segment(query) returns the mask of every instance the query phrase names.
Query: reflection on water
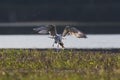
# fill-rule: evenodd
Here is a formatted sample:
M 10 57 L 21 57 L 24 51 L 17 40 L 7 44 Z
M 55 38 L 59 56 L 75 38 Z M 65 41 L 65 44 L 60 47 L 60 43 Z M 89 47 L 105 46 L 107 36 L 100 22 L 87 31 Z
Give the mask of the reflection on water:
M 54 40 L 50 39 L 48 35 L 40 36 L 42 35 L 0 35 L 0 48 L 52 48 L 52 43 L 53 45 Z M 81 38 L 81 39 L 76 38 L 69 36 L 68 36 L 63 40 L 64 44 L 65 47 L 68 48 L 120 48 L 120 35 L 88 35 L 88 38 L 86 39 Z

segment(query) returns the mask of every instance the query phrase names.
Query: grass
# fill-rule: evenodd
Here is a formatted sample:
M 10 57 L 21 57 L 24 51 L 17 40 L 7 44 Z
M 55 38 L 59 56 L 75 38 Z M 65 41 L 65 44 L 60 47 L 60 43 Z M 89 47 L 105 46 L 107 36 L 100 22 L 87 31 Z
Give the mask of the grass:
M 120 80 L 120 51 L 116 52 L 108 51 L 96 51 L 86 50 L 88 51 L 82 50 L 77 50 L 79 51 L 73 50 L 64 50 L 57 52 L 56 52 L 53 50 L 38 50 L 16 49 L 0 49 L 0 80 L 49 80 L 47 79 L 52 80 Z

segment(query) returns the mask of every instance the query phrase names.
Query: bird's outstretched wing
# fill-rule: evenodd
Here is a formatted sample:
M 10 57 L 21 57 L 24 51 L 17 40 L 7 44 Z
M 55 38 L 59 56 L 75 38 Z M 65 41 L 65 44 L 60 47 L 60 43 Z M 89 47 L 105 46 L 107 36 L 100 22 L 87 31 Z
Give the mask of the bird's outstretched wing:
M 74 36 L 78 38 L 87 38 L 86 34 L 85 34 L 76 28 L 74 27 L 66 26 L 63 32 L 62 36 L 65 37 L 66 35 L 70 35 Z
M 42 27 L 33 28 L 33 30 L 40 34 L 48 34 L 48 28 L 44 26 L 40 26 Z
M 33 28 L 33 30 L 40 34 L 48 34 L 48 32 L 51 36 L 55 36 L 57 32 L 56 31 L 56 27 L 53 25 L 49 25 L 47 26 L 43 26 L 35 28 Z

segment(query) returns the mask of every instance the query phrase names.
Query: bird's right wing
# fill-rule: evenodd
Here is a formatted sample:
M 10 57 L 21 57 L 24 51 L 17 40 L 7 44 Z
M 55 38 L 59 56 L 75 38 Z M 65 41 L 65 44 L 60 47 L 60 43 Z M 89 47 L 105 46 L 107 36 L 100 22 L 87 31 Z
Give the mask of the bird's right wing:
M 40 26 L 42 27 L 33 28 L 33 30 L 40 34 L 48 34 L 48 28 L 44 26 Z
M 55 36 L 57 34 L 56 27 L 55 25 L 49 25 L 47 26 L 43 26 L 35 28 L 33 28 L 33 30 L 40 34 L 48 34 L 48 32 L 51 36 Z

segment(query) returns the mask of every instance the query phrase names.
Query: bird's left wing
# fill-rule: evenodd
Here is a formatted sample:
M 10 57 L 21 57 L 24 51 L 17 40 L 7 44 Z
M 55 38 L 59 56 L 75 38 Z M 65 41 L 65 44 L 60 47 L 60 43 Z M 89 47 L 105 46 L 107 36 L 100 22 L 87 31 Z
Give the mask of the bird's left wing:
M 40 34 L 48 34 L 48 28 L 44 26 L 40 26 L 42 27 L 33 28 L 33 30 Z

